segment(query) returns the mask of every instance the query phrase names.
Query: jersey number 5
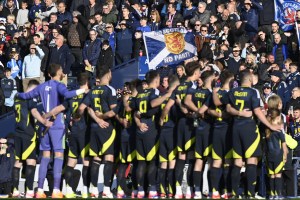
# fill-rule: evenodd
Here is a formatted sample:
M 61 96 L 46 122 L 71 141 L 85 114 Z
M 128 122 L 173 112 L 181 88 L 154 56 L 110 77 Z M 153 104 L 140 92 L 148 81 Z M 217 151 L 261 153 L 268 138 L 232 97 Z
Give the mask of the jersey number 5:
M 94 105 L 96 110 L 98 110 L 101 114 L 102 112 L 102 108 L 100 102 L 100 98 L 95 98 L 94 101 Z

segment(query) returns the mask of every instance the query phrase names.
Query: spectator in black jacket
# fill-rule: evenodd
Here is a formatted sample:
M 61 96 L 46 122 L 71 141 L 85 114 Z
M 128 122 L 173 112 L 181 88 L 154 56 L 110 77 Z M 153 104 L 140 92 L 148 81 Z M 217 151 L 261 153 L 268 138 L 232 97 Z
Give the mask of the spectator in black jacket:
M 233 48 L 232 54 L 229 58 L 229 59 L 225 61 L 225 66 L 228 68 L 229 72 L 234 73 L 232 74 L 236 75 L 238 74 L 241 63 L 245 62 L 245 61 L 240 55 L 241 51 L 239 46 L 237 45 L 236 44 Z
M 4 0 L 3 8 L 1 12 L 0 13 L 0 17 L 7 18 L 8 15 L 13 14 L 16 18 L 17 16 L 18 10 L 15 0 L 6 0 L 5 2 Z
M 260 28 L 266 32 L 268 33 L 271 32 L 271 24 L 274 20 L 275 13 L 274 4 L 274 0 L 263 0 L 261 1 L 263 8 L 263 10 L 260 10 L 259 15 Z
M 83 15 L 88 21 L 90 17 L 90 16 L 94 15 L 98 12 L 102 12 L 102 6 L 97 3 L 96 4 L 96 0 L 89 0 L 89 5 L 85 7 L 84 13 Z
M 142 32 L 138 30 L 138 31 L 135 32 L 135 36 L 133 50 L 133 56 L 134 58 L 138 58 L 140 56 L 146 56 L 145 44 L 144 43 L 142 36 Z
M 114 54 L 110 45 L 109 46 L 109 42 L 108 40 L 104 40 L 102 44 L 102 48 L 99 58 L 97 66 L 105 66 L 111 68 L 114 66 Z
M 75 60 L 69 48 L 65 43 L 65 39 L 62 35 L 58 35 L 55 40 L 56 47 L 51 48 L 49 58 L 49 65 L 52 64 L 58 64 L 62 66 L 63 71 L 64 75 L 65 75 L 63 80 L 61 81 L 66 84 L 67 84 L 67 76 L 70 72 L 71 67 Z

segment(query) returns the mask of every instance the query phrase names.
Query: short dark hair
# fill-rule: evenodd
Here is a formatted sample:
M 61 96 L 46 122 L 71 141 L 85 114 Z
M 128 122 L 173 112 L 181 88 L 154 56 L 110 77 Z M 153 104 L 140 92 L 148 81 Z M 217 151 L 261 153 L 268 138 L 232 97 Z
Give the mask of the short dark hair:
M 279 22 L 275 21 L 274 21 L 270 24 L 277 24 L 279 27 Z
M 300 106 L 294 106 L 293 110 L 300 110 Z
M 175 83 L 179 81 L 179 79 L 177 75 L 173 74 L 168 76 L 168 81 L 169 87 L 174 85 Z
M 102 42 L 102 46 L 105 45 L 110 45 L 108 40 L 105 40 Z
M 171 5 L 172 7 L 172 8 L 176 9 L 176 5 L 173 3 L 169 3 L 168 6 Z
M 37 37 L 40 38 L 40 35 L 38 34 L 34 34 L 33 37 Z
M 290 66 L 294 66 L 298 68 L 298 63 L 294 62 L 293 62 L 288 65 Z
M 110 72 L 110 71 L 109 67 L 105 66 L 99 66 L 97 70 L 96 76 L 99 80 L 100 79 L 105 75 Z
M 52 64 L 49 65 L 49 73 L 50 77 L 55 77 L 57 74 L 57 72 L 60 68 L 61 70 L 61 65 L 52 63 Z
M 234 77 L 234 74 L 227 70 L 224 70 L 220 75 L 220 80 L 222 85 L 224 85 L 229 78 Z
M 58 16 L 57 13 L 53 12 L 51 13 L 50 13 L 49 17 L 54 16 Z
M 244 69 L 246 70 L 242 70 L 239 74 L 239 75 L 241 82 L 244 82 L 246 79 L 247 78 L 251 75 L 251 73 L 249 69 Z
M 40 84 L 37 80 L 33 79 L 34 80 L 30 80 L 28 84 L 28 88 L 34 85 L 39 85 Z
M 185 71 L 187 76 L 189 77 L 192 76 L 197 69 L 200 69 L 200 66 L 198 62 L 197 61 L 194 61 L 187 63 L 185 67 Z
M 212 70 L 206 70 L 208 71 L 204 71 L 201 75 L 201 80 L 204 82 L 210 77 L 214 75 L 214 71 Z
M 7 71 L 11 72 L 11 68 L 5 67 L 4 70 L 4 72 L 9 72 Z
M 147 73 L 145 77 L 146 80 L 149 85 L 158 75 L 159 77 L 159 74 L 157 70 L 151 70 L 148 72 Z
M 86 84 L 89 80 L 89 74 L 87 72 L 83 72 L 79 74 L 77 78 L 77 79 L 79 86 L 82 86 Z

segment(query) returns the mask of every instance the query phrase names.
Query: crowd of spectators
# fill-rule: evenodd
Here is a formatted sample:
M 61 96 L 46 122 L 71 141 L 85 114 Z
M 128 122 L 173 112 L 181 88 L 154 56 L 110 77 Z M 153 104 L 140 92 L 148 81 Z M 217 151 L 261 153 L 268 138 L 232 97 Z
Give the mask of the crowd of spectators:
M 56 63 L 62 66 L 66 78 L 62 81 L 67 82 L 67 77 L 75 75 L 76 71 L 82 71 L 87 70 L 93 73 L 98 65 L 112 67 L 138 57 L 147 55 L 142 37 L 144 32 L 160 30 L 164 28 L 184 28 L 189 32 L 193 33 L 200 63 L 204 67 L 209 64 L 214 64 L 221 70 L 227 68 L 236 75 L 244 68 L 249 68 L 258 74 L 258 82 L 264 97 L 265 88 L 270 85 L 273 93 L 280 93 L 282 100 L 287 104 L 291 96 L 292 87 L 300 86 L 297 65 L 289 65 L 299 61 L 299 45 L 296 29 L 286 32 L 281 29 L 279 24 L 274 18 L 275 9 L 273 0 L 207 0 L 203 1 L 179 0 L 75 0 L 3 0 L 0 7 L 0 57 L 1 99 L 0 104 L 4 104 L 1 114 L 12 110 L 14 94 L 18 91 L 25 91 L 30 80 L 35 79 L 41 83 L 48 79 L 47 69 L 49 64 Z M 296 11 L 296 19 L 300 19 L 300 11 Z

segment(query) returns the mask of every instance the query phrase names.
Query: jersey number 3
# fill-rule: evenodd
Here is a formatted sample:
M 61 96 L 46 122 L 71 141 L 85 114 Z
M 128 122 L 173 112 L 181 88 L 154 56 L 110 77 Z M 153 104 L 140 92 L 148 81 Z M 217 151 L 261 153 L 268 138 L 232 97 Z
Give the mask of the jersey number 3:
M 15 106 L 16 114 L 16 122 L 20 122 L 21 118 L 21 105 L 20 104 L 16 104 Z

